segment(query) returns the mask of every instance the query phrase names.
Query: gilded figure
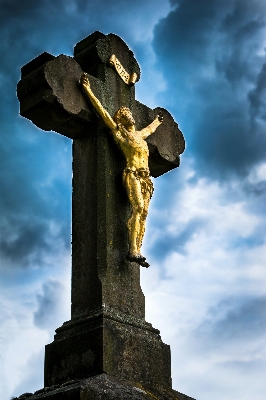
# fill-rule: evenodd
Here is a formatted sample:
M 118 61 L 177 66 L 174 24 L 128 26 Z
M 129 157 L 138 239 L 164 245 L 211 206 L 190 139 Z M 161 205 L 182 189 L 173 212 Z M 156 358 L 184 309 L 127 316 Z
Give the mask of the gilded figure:
M 87 73 L 83 73 L 81 80 L 81 85 L 85 94 L 89 99 L 93 107 L 109 129 L 115 141 L 120 148 L 126 160 L 126 166 L 123 172 L 123 184 L 126 190 L 131 206 L 131 215 L 127 223 L 129 243 L 129 252 L 126 258 L 132 262 L 136 262 L 145 267 L 149 266 L 145 257 L 142 256 L 140 251 L 145 231 L 145 225 L 148 212 L 149 203 L 153 193 L 153 187 L 148 166 L 148 162 L 149 152 L 147 142 L 144 140 L 153 133 L 163 121 L 163 117 L 160 113 L 150 125 L 141 130 L 136 130 L 135 121 L 129 108 L 123 106 L 117 110 L 113 118 L 110 115 L 104 108 L 91 89 Z

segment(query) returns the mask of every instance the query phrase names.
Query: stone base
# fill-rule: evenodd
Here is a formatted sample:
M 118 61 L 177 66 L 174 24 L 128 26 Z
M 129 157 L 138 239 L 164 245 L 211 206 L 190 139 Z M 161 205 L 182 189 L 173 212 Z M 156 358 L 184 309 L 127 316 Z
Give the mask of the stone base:
M 42 389 L 35 392 L 34 394 L 30 393 L 26 393 L 17 398 L 13 398 L 13 400 L 42 400 L 120 400 L 143 400 L 147 399 L 154 400 L 196 400 L 190 397 L 169 388 L 160 387 L 159 385 L 149 386 L 143 386 L 137 383 L 129 383 L 118 379 L 106 374 L 101 374 L 83 380 L 68 382 L 64 384 Z
M 119 314 L 108 311 L 101 311 L 81 320 L 71 320 L 58 329 L 53 342 L 45 347 L 45 374 L 44 385 L 48 387 L 58 384 L 62 384 L 71 380 L 88 378 L 90 376 L 106 373 L 109 375 L 128 382 L 137 382 L 142 385 L 157 385 L 171 389 L 171 366 L 170 347 L 162 342 L 159 332 L 144 320 L 134 318 L 124 314 Z

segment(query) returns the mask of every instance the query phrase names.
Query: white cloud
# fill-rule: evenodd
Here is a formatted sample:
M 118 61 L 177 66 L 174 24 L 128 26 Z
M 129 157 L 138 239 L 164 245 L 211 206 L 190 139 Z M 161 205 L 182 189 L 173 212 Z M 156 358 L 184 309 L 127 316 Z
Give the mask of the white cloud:
M 1 399 L 7 400 L 12 396 L 17 396 L 22 394 L 21 390 L 31 392 L 39 389 L 43 387 L 43 372 L 44 346 L 53 340 L 54 330 L 70 317 L 70 257 L 69 253 L 56 259 L 51 269 L 37 272 L 37 274 L 33 271 L 22 271 L 20 283 L 10 283 L 5 287 L 2 283 L 1 290 L 1 347 L 0 351 L 1 355 L 0 361 L 2 365 L 0 369 L 1 395 Z M 41 314 L 46 310 L 45 303 L 45 296 L 49 295 L 48 315 Z M 54 289 L 59 287 L 58 293 L 54 293 Z M 36 317 L 39 323 L 36 325 Z M 28 280 L 23 277 L 24 273 Z M 55 304 L 50 304 L 52 300 Z M 48 275 L 52 274 L 53 278 Z
M 258 183 L 266 180 L 266 162 L 262 162 L 257 165 L 251 170 L 247 179 L 250 183 Z
M 174 236 L 195 218 L 203 220 L 184 244 L 184 252 L 175 247 L 174 240 L 164 259 L 159 264 L 154 257 L 150 269 L 141 271 L 141 284 L 146 297 L 146 319 L 161 331 L 163 341 L 171 345 L 174 388 L 199 399 L 210 400 L 214 398 L 223 398 L 222 392 L 234 394 L 246 400 L 252 395 L 251 385 L 256 385 L 258 381 L 254 365 L 259 362 L 266 373 L 266 354 L 265 339 L 255 333 L 251 340 L 246 337 L 248 327 L 243 328 L 242 336 L 232 341 L 228 339 L 222 343 L 218 336 L 216 342 L 200 335 L 198 330 L 200 326 L 210 319 L 210 329 L 214 329 L 216 319 L 222 321 L 228 313 L 238 309 L 239 305 L 234 299 L 246 299 L 258 296 L 265 296 L 266 278 L 265 270 L 266 258 L 265 244 L 259 242 L 252 245 L 242 243 L 249 238 L 257 235 L 256 230 L 263 222 L 265 230 L 265 219 L 253 212 L 252 204 L 255 200 L 248 197 L 243 189 L 245 182 L 232 181 L 220 186 L 217 182 L 200 179 L 192 184 L 190 179 L 193 174 L 192 166 L 182 167 L 183 183 L 181 188 L 170 192 L 173 199 L 169 208 L 162 208 L 164 197 L 169 207 L 165 193 L 169 194 L 162 183 L 157 185 L 157 198 L 152 205 L 150 215 L 154 219 L 149 222 L 143 251 L 148 257 L 152 257 L 153 245 L 160 246 L 160 240 L 166 232 Z M 245 367 L 248 371 L 250 383 L 242 383 L 242 387 L 234 388 L 235 382 L 241 383 L 240 370 Z M 252 171 L 248 179 L 257 180 L 264 176 L 264 166 L 260 166 L 256 171 Z M 217 308 L 219 312 L 210 316 L 210 311 L 220 304 L 224 304 Z M 259 382 L 258 396 L 263 390 L 263 384 Z M 228 195 L 234 187 L 235 196 Z M 205 389 L 210 385 L 210 390 Z

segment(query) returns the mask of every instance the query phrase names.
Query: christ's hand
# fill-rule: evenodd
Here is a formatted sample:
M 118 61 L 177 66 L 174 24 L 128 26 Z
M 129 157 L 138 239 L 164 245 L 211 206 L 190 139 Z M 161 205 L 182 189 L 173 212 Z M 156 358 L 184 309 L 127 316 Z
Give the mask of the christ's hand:
M 80 79 L 80 84 L 83 86 L 81 87 L 87 88 L 85 87 L 90 88 L 90 83 L 88 77 L 89 76 L 85 73 L 83 73 Z

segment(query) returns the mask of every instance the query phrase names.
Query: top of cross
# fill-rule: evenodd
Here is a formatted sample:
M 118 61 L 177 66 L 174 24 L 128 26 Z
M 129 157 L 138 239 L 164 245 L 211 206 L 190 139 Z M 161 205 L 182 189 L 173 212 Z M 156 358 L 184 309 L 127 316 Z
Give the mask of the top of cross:
M 179 166 L 179 156 L 184 150 L 184 137 L 172 117 L 166 110 L 159 108 L 152 110 L 135 99 L 135 89 L 134 84 L 126 83 L 122 76 L 127 74 L 137 82 L 140 77 L 140 69 L 133 53 L 122 39 L 113 34 L 105 35 L 99 32 L 95 32 L 78 43 L 74 49 L 74 58 L 63 55 L 56 57 L 48 53 L 44 53 L 22 67 L 22 78 L 18 85 L 18 95 L 21 105 L 21 115 L 29 119 L 40 128 L 46 130 L 53 130 L 73 139 L 86 135 L 95 123 L 95 114 L 86 101 L 80 89 L 79 82 L 82 72 L 87 72 L 90 76 L 90 80 L 93 90 L 111 115 L 122 105 L 129 107 L 132 111 L 135 119 L 137 128 L 141 129 L 152 121 L 158 112 L 162 112 L 164 116 L 164 122 L 152 136 L 147 139 L 150 153 L 149 163 L 151 175 L 156 177 L 174 168 Z

